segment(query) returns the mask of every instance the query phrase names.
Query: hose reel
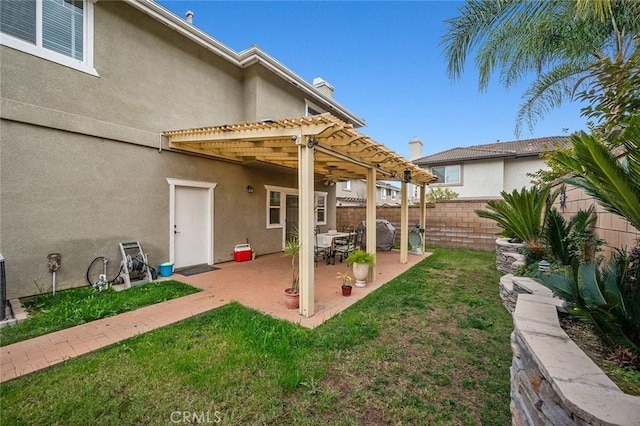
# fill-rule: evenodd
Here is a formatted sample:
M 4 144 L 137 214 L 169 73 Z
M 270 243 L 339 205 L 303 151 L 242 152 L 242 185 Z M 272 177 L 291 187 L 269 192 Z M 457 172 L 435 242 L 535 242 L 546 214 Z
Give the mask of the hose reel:
M 139 242 L 133 242 L 119 243 L 120 250 L 122 255 L 121 270 L 120 276 L 121 276 L 124 282 L 124 288 L 127 289 L 132 286 L 132 282 L 136 282 L 138 285 L 150 282 L 152 281 L 152 274 L 148 262 L 147 255 L 143 252 Z

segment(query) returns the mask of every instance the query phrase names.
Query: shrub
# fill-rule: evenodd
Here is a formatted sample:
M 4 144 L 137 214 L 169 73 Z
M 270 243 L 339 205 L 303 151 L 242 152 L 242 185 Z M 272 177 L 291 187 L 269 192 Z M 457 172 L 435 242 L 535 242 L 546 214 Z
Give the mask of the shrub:
M 434 203 L 439 202 L 446 201 L 457 198 L 459 195 L 458 193 L 448 188 L 434 187 L 430 191 L 426 193 L 426 203 Z
M 640 352 L 640 288 L 629 272 L 633 270 L 638 259 L 628 255 L 624 250 L 618 250 L 609 260 L 604 268 L 600 269 L 601 259 L 591 261 L 580 264 L 576 259 L 570 272 L 563 274 L 559 273 L 545 274 L 541 275 L 540 281 L 558 296 L 569 303 L 571 313 L 588 323 L 593 324 L 603 339 L 622 345 L 636 352 Z

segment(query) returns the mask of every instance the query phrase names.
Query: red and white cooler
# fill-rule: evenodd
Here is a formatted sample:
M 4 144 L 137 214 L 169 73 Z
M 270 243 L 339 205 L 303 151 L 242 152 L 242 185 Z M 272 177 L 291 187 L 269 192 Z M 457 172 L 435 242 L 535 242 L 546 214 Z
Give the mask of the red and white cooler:
M 234 251 L 234 261 L 237 262 L 249 261 L 252 257 L 252 252 L 251 248 L 249 244 L 240 244 L 235 246 Z

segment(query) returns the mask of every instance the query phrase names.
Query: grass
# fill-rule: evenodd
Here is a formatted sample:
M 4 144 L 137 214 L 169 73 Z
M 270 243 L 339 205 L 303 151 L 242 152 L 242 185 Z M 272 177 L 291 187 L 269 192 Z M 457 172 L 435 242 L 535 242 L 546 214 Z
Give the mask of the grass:
M 100 292 L 88 287 L 76 288 L 58 292 L 55 297 L 47 293 L 22 301 L 29 314 L 28 319 L 14 326 L 0 329 L 0 347 L 74 326 L 139 308 L 145 306 L 195 293 L 201 290 L 177 281 L 168 280 L 133 287 L 125 291 L 119 292 L 112 290 L 107 290 Z
M 312 331 L 233 303 L 174 325 L 150 332 L 30 375 L 0 385 L 0 417 L 8 424 L 171 424 L 176 420 L 220 420 L 221 424 L 375 425 L 380 424 L 463 424 L 510 425 L 509 384 L 511 318 L 501 304 L 496 287 L 500 275 L 494 268 L 494 254 L 456 249 L 436 249 L 435 254 Z

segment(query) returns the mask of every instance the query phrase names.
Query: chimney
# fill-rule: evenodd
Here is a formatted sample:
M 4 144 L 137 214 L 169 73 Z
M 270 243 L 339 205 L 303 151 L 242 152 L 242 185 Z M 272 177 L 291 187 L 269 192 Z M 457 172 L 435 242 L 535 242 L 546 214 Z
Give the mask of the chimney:
M 319 91 L 328 97 L 332 99 L 333 99 L 334 87 L 322 78 L 318 77 L 319 78 L 314 78 L 313 82 L 313 86 Z
M 409 141 L 409 158 L 407 158 L 411 161 L 415 160 L 424 156 L 423 153 L 423 144 L 420 139 L 416 136 L 415 135 L 413 139 Z
M 192 24 L 193 24 L 193 19 L 194 13 L 192 11 L 188 10 L 186 13 L 186 19 L 187 23 Z

